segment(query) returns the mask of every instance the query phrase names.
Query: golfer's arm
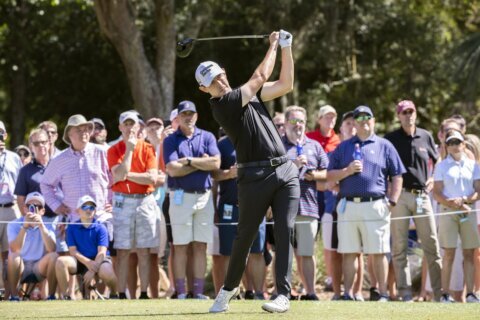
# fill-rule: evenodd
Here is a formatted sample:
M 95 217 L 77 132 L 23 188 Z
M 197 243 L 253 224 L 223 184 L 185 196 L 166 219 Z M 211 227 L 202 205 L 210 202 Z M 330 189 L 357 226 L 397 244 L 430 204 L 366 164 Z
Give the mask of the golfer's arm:
M 282 48 L 282 63 L 279 80 L 272 82 L 268 82 L 264 84 L 261 94 L 262 101 L 268 101 L 284 95 L 293 90 L 294 78 L 294 65 L 291 48 L 290 46 L 288 47 Z
M 249 81 L 241 87 L 242 99 L 242 106 L 245 106 L 251 99 L 262 87 L 266 82 L 270 76 L 273 70 L 275 64 L 277 51 L 277 43 L 275 42 L 274 44 L 270 44 L 269 48 L 264 59 L 256 69 Z M 263 98 L 263 92 L 262 95 Z

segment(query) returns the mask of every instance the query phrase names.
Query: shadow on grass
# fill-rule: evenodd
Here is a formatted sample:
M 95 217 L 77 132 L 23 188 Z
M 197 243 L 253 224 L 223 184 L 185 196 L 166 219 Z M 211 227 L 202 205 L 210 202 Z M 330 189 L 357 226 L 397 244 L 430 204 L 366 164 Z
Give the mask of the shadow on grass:
M 158 317 L 162 316 L 175 317 L 181 317 L 196 316 L 207 315 L 216 316 L 208 312 L 187 312 L 185 313 L 162 313 L 140 314 L 122 314 L 88 315 L 69 315 L 47 316 L 39 316 L 37 315 L 29 317 L 21 317 L 24 319 L 65 319 L 76 318 L 74 319 L 83 318 L 114 318 L 137 317 Z M 228 311 L 230 312 L 218 313 L 218 315 L 244 315 L 247 313 L 251 315 L 269 314 L 261 311 L 255 312 L 236 312 Z

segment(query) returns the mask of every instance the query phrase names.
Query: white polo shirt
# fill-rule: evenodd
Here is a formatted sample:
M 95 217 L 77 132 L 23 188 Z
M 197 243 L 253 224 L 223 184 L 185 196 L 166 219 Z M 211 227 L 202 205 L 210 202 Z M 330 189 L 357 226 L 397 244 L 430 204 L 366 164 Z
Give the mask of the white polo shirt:
M 474 160 L 467 158 L 464 153 L 460 161 L 456 161 L 449 155 L 435 167 L 434 176 L 434 181 L 443 181 L 444 187 L 443 194 L 447 199 L 468 196 L 474 193 L 474 181 L 480 179 L 480 167 Z

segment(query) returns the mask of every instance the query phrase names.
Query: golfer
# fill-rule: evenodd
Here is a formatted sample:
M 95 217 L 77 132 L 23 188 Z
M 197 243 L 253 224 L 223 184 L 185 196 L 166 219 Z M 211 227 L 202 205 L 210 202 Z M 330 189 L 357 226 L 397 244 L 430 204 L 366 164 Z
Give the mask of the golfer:
M 200 90 L 211 95 L 210 102 L 214 118 L 222 126 L 234 145 L 237 152 L 239 213 L 238 233 L 233 245 L 233 249 L 224 284 L 209 312 L 222 312 L 228 310 L 228 302 L 238 294 L 238 286 L 245 268 L 246 260 L 251 245 L 257 233 L 259 225 L 270 206 L 273 211 L 277 261 L 275 268 L 278 298 L 263 305 L 263 309 L 270 312 L 284 312 L 289 309 L 290 279 L 293 248 L 290 241 L 298 206 L 300 192 L 297 167 L 288 159 L 280 136 L 263 102 L 283 96 L 293 89 L 294 69 L 291 49 L 292 37 L 290 33 L 282 30 L 270 34 L 269 39 L 270 45 L 265 57 L 248 81 L 240 87 L 231 89 L 225 71 L 215 62 L 207 61 L 200 64 L 196 71 L 195 76 L 200 86 Z M 278 44 L 281 48 L 282 62 L 280 76 L 277 81 L 267 82 L 275 65 Z

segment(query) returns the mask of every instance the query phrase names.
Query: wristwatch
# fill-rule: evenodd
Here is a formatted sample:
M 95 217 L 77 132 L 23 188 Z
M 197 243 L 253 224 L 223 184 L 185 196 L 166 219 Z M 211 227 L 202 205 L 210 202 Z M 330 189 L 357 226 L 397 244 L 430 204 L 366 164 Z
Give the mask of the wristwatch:
M 397 202 L 394 201 L 390 199 L 388 199 L 388 201 L 390 205 L 390 206 L 395 207 L 397 203 Z
M 187 157 L 187 166 L 191 166 L 191 164 L 192 158 L 191 157 Z

